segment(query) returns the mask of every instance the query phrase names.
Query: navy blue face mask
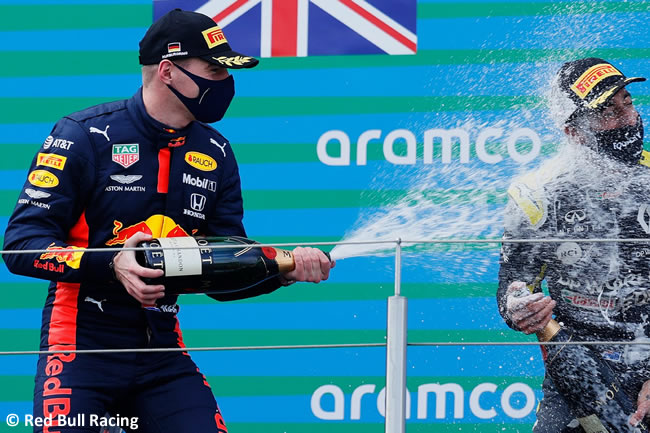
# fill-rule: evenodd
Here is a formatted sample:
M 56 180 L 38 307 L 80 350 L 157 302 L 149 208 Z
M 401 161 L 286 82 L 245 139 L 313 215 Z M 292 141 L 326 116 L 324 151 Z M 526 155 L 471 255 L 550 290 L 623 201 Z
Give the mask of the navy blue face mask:
M 640 116 L 635 125 L 622 127 L 609 130 L 599 131 L 594 134 L 598 150 L 612 158 L 629 165 L 633 165 L 638 164 L 642 154 L 644 133 L 643 124 Z
M 224 116 L 235 94 L 234 79 L 230 74 L 226 79 L 220 80 L 210 80 L 191 73 L 178 65 L 174 64 L 180 70 L 192 80 L 199 87 L 199 95 L 195 98 L 189 98 L 183 95 L 168 84 L 168 88 L 173 92 L 197 120 L 206 123 L 212 123 L 221 120 Z

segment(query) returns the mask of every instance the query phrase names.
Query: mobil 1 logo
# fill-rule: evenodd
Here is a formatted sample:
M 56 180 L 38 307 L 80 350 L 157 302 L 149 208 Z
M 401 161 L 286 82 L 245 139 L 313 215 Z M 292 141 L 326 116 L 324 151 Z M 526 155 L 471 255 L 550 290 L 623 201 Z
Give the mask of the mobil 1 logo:
M 183 173 L 183 177 L 182 179 L 183 183 L 189 185 L 198 187 L 212 192 L 216 192 L 217 182 L 212 180 L 198 176 L 193 176 L 187 173 Z

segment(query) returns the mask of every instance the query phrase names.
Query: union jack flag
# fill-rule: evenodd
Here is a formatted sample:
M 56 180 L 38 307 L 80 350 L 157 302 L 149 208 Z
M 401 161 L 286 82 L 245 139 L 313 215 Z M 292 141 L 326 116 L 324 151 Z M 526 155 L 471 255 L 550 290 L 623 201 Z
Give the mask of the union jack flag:
M 202 0 L 154 0 L 154 21 L 174 8 L 197 11 L 211 17 L 223 28 L 233 49 L 261 57 L 299 57 L 311 55 L 374 54 L 415 54 L 417 46 L 416 27 L 416 0 Z

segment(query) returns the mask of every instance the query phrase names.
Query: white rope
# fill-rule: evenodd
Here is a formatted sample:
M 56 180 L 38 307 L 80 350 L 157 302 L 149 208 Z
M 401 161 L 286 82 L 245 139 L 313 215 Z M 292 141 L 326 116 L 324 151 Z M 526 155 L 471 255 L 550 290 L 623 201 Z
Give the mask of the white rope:
M 312 349 L 347 348 L 362 348 L 385 347 L 386 343 L 335 343 L 331 344 L 293 345 L 234 346 L 192 347 L 149 348 L 119 349 L 100 349 L 52 350 L 43 351 L 39 350 L 9 351 L 0 351 L 0 356 L 7 355 L 41 355 L 64 354 L 98 354 L 131 353 L 166 352 L 191 352 L 258 350 Z M 619 345 L 650 345 L 650 341 L 578 341 L 556 342 L 516 342 L 512 341 L 496 342 L 484 342 L 447 341 L 443 342 L 415 342 L 407 343 L 408 346 L 416 347 L 421 346 L 557 346 L 561 345 L 576 346 Z
M 421 244 L 490 244 L 513 243 L 560 243 L 565 242 L 588 243 L 650 243 L 650 238 L 629 238 L 625 239 L 611 238 L 593 238 L 585 239 L 563 238 L 531 239 L 478 239 L 433 239 L 407 240 L 403 239 L 385 240 L 341 241 L 315 242 L 262 243 L 256 244 L 218 244 L 206 246 L 161 247 L 127 247 L 89 248 L 76 247 L 72 248 L 17 250 L 0 250 L 0 254 L 26 254 L 49 253 L 100 252 L 135 251 L 174 249 L 182 250 L 187 249 L 239 249 L 243 246 L 255 248 L 273 247 L 306 246 L 357 245 L 384 244 Z

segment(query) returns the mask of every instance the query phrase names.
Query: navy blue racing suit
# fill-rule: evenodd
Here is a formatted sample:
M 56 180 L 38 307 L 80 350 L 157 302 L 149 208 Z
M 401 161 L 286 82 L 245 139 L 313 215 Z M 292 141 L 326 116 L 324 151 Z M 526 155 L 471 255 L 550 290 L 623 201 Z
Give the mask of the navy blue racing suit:
M 118 247 L 139 230 L 157 237 L 200 235 L 229 235 L 246 236 L 242 223 L 243 211 L 238 167 L 229 142 L 210 126 L 194 121 L 182 130 L 171 129 L 151 118 L 145 110 L 141 90 L 130 99 L 99 105 L 64 117 L 56 124 L 32 162 L 27 179 L 5 233 L 5 250 L 49 250 L 42 254 L 5 254 L 3 258 L 11 272 L 51 281 L 42 319 L 41 350 L 166 348 L 184 347 L 177 317 L 176 296 L 164 296 L 155 307 L 143 308 L 114 277 L 110 265 L 115 251 L 83 252 L 76 249 Z M 226 428 L 209 386 L 187 353 L 179 351 L 155 353 L 57 354 L 39 357 L 35 387 L 34 416 L 57 418 L 61 415 L 72 421 L 78 414 L 86 417 L 75 426 L 45 426 L 42 431 L 57 432 L 99 431 L 100 427 L 91 424 L 90 416 L 103 417 L 106 412 L 123 417 L 138 417 L 137 432 L 226 432 Z M 274 278 L 240 292 L 209 295 L 219 300 L 239 299 L 271 292 L 282 284 Z
M 580 239 L 625 239 L 650 238 L 649 153 L 644 151 L 640 164 L 634 167 L 624 166 L 585 149 L 583 153 L 567 157 L 561 162 L 555 160 L 537 171 L 528 174 L 513 183 L 508 190 L 509 202 L 506 210 L 504 238 L 500 261 L 499 284 L 497 296 L 499 310 L 509 327 L 517 328 L 507 315 L 507 286 L 514 281 L 533 283 L 536 278 L 544 277 L 549 295 L 558 303 L 554 309 L 555 319 L 563 324 L 576 340 L 597 341 L 634 341 L 647 342 L 650 334 L 650 243 L 608 242 L 574 242 Z M 608 345 L 592 346 L 616 373 L 630 398 L 635 402 L 643 382 L 650 379 L 650 350 L 647 345 Z M 544 397 L 538 409 L 535 432 L 556 432 L 583 431 L 548 376 L 543 383 Z M 508 239 L 562 239 L 551 243 L 507 243 Z

